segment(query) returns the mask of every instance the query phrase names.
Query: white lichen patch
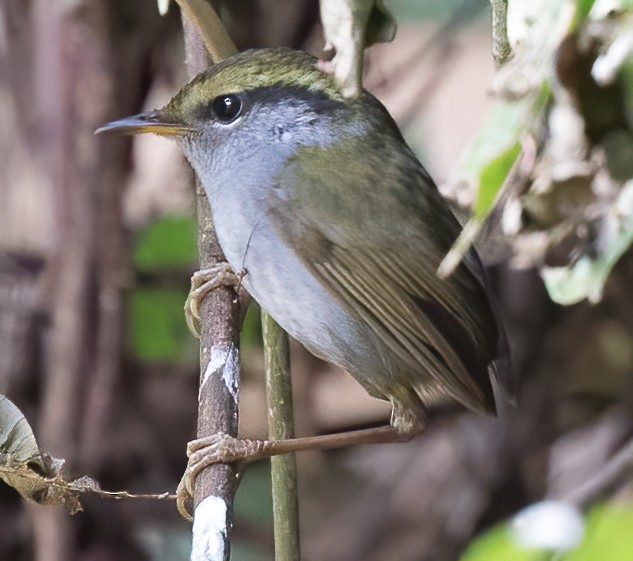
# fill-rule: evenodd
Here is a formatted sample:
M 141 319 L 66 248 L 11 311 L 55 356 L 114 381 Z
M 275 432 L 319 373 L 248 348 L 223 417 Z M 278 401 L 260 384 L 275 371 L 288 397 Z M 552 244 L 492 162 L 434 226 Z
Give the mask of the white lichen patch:
M 226 346 L 213 346 L 211 349 L 211 355 L 200 386 L 200 393 L 210 378 L 215 375 L 220 375 L 233 399 L 237 402 L 238 396 L 239 364 L 239 351 L 234 345 Z
M 209 496 L 202 500 L 195 510 L 192 535 L 192 544 L 191 561 L 223 561 L 227 534 L 227 507 L 225 501 L 219 497 Z

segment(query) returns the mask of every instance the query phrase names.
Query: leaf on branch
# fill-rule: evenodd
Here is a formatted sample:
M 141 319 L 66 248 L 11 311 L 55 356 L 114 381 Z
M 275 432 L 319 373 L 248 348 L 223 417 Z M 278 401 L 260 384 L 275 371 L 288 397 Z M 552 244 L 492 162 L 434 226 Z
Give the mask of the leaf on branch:
M 66 481 L 62 475 L 64 461 L 50 456 L 41 452 L 29 423 L 19 409 L 6 396 L 0 396 L 0 478 L 13 487 L 26 499 L 42 504 L 54 504 L 64 506 L 71 515 L 81 510 L 80 495 L 99 490 L 98 483 L 86 476 L 73 481 Z
M 444 277 L 454 269 L 473 242 L 486 232 L 488 244 L 497 252 L 511 248 L 514 266 L 534 266 L 540 270 L 552 299 L 564 305 L 584 300 L 598 301 L 611 269 L 633 242 L 630 185 L 633 180 L 633 68 L 633 2 L 620 0 L 538 0 L 528 3 L 512 2 L 508 14 L 508 34 L 515 56 L 497 71 L 492 89 L 499 96 L 477 138 L 468 146 L 452 179 L 442 190 L 464 206 L 471 205 L 473 214 L 437 272 Z M 519 152 L 516 144 L 526 137 L 539 140 L 532 158 L 524 159 L 525 148 Z
M 19 409 L 6 396 L 0 395 L 0 478 L 19 492 L 22 497 L 40 504 L 64 506 L 71 515 L 83 510 L 80 501 L 81 496 L 89 493 L 108 498 L 121 499 L 136 498 L 162 500 L 175 500 L 175 495 L 167 493 L 138 495 L 122 491 L 117 492 L 103 491 L 94 479 L 84 476 L 70 481 L 65 478 L 63 472 L 65 461 L 41 452 L 29 423 Z
M 9 463 L 25 463 L 34 462 L 38 464 L 43 468 L 43 463 L 37 442 L 27 420 L 18 408 L 9 399 L 0 394 L 0 461 L 3 465 Z
M 443 187 L 443 192 L 464 206 L 472 205 L 473 215 L 464 227 L 459 237 L 440 265 L 437 273 L 442 277 L 449 276 L 478 237 L 489 216 L 506 193 L 525 181 L 531 169 L 525 170 L 518 168 L 522 139 L 527 136 L 536 138 L 543 122 L 549 93 L 544 87 L 538 95 L 531 95 L 519 101 L 498 100 L 488 114 L 485 122 L 476 138 L 470 143 L 449 183 Z M 529 152 L 529 168 L 533 167 L 534 149 Z M 516 168 L 515 176 L 510 176 L 512 168 Z

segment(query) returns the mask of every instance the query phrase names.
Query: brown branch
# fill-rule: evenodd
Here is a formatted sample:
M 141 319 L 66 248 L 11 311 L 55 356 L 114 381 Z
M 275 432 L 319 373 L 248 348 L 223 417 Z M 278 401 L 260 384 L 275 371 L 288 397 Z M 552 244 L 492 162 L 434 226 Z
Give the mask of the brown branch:
M 222 432 L 237 436 L 238 426 L 238 381 L 239 377 L 238 354 L 239 331 L 242 317 L 240 301 L 235 291 L 230 288 L 220 288 L 211 292 L 201 303 L 200 360 L 200 380 L 197 437 L 200 438 Z M 229 531 L 232 526 L 232 503 L 239 476 L 238 468 L 234 465 L 218 464 L 209 467 L 200 473 L 195 481 L 192 559 L 230 560 L 230 549 Z M 201 269 L 225 260 L 213 229 L 212 215 L 208 200 L 200 183 L 196 179 L 196 193 L 198 220 L 198 247 Z M 183 22 L 188 72 L 191 78 L 206 69 L 211 63 L 204 40 L 197 26 L 183 12 Z

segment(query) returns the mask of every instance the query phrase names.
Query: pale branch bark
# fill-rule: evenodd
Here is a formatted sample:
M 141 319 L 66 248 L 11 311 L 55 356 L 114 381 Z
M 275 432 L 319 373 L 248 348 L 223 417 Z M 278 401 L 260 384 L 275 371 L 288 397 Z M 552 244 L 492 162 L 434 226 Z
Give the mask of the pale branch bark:
M 242 314 L 239 298 L 234 290 L 228 287 L 214 290 L 202 301 L 200 309 L 201 324 L 200 331 L 200 378 L 197 437 L 201 438 L 221 431 L 237 437 L 238 427 L 238 384 L 239 376 L 238 345 Z M 232 504 L 239 476 L 238 468 L 234 465 L 219 464 L 208 467 L 196 477 L 194 496 L 194 517 L 192 559 L 199 560 L 228 561 L 230 557 L 230 542 L 229 535 L 232 525 Z M 196 192 L 198 223 L 198 249 L 201 269 L 225 260 L 213 228 L 212 216 L 208 200 L 200 184 L 196 179 Z M 208 68 L 212 62 L 197 26 L 183 14 L 183 21 L 188 73 L 192 77 Z
M 294 438 L 294 421 L 292 387 L 290 371 L 289 341 L 286 333 L 266 312 L 262 311 L 262 321 L 265 361 L 269 440 L 282 440 Z M 272 456 L 271 467 L 275 547 L 275 561 L 298 561 L 300 557 L 298 499 L 297 493 L 296 462 L 294 453 L 280 456 Z
M 507 61 L 511 54 L 511 49 L 508 38 L 507 27 L 507 18 L 508 0 L 490 0 L 492 11 L 492 54 L 498 68 Z

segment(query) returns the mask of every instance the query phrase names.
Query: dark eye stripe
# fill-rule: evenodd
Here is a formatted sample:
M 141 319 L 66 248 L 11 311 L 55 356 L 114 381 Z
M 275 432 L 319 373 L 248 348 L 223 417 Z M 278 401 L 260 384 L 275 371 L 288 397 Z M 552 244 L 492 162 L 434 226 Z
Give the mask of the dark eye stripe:
M 229 123 L 235 120 L 240 114 L 242 107 L 242 101 L 235 95 L 221 95 L 214 99 L 211 106 L 214 114 L 219 121 L 225 123 Z

